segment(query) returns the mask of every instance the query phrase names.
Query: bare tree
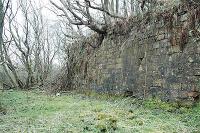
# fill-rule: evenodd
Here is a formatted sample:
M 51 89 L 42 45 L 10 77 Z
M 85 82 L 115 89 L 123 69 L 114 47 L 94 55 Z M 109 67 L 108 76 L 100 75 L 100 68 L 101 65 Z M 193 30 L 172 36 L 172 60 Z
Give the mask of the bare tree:
M 128 16 L 127 5 L 126 0 L 124 0 L 123 3 L 124 15 L 126 18 Z
M 5 17 L 10 4 L 10 0 L 0 0 L 0 65 L 4 66 L 3 67 L 3 69 L 7 77 L 8 76 L 9 78 L 11 83 L 15 86 L 16 86 L 15 82 L 13 80 L 10 76 L 6 65 L 6 60 L 7 56 L 5 43 L 3 38 L 4 24 Z M 5 78 L 4 76 L 3 78 Z M 9 42 L 10 44 L 10 41 Z
M 120 13 L 119 12 L 119 0 L 116 0 L 116 14 Z
M 85 26 L 87 27 L 98 34 L 98 38 L 99 38 L 96 45 L 92 47 L 94 47 L 95 48 L 102 44 L 103 39 L 107 32 L 107 27 L 110 23 L 109 17 L 118 18 L 123 19 L 123 17 L 110 13 L 109 8 L 109 1 L 107 0 L 102 1 L 102 5 L 100 6 L 95 6 L 97 5 L 89 0 L 84 0 L 83 2 L 77 1 L 64 0 L 60 0 L 61 6 L 60 6 L 52 1 L 51 2 L 56 8 L 62 12 L 62 15 L 59 15 L 66 17 L 70 24 L 80 26 Z M 94 14 L 91 13 L 92 11 L 98 13 L 100 17 L 96 18 L 95 18 Z
M 20 7 L 22 14 L 24 18 L 24 24 L 20 26 L 22 26 L 22 33 L 20 33 L 24 35 L 20 36 L 19 25 L 18 23 L 15 23 L 14 17 L 12 17 L 13 14 L 11 13 L 9 17 L 14 19 L 9 19 L 9 30 L 13 39 L 15 45 L 17 49 L 20 53 L 19 55 L 16 51 L 16 56 L 20 57 L 21 64 L 22 63 L 25 67 L 25 69 L 27 73 L 27 76 L 25 84 L 23 87 L 23 88 L 27 88 L 33 84 L 34 80 L 33 73 L 31 65 L 32 64 L 32 60 L 30 56 L 32 53 L 32 48 L 30 40 L 30 22 L 28 14 L 28 10 L 30 7 L 30 3 L 23 3 L 22 0 L 20 0 Z M 20 87 L 22 87 L 21 85 Z
M 7 41 L 1 45 L 1 59 L 3 59 L 5 68 L 3 69 L 7 70 L 7 74 L 12 82 L 13 86 L 23 89 L 29 88 L 35 85 L 42 85 L 49 75 L 52 69 L 53 61 L 57 52 L 59 48 L 59 42 L 55 40 L 52 36 L 50 37 L 51 32 L 56 32 L 52 30 L 49 33 L 49 28 L 48 24 L 45 24 L 43 17 L 40 11 L 40 8 L 36 9 L 36 8 L 31 1 L 25 1 L 22 0 L 18 1 L 19 5 L 16 11 L 13 11 L 12 5 L 9 6 L 9 11 L 7 15 L 8 26 L 8 30 L 4 36 Z M 19 12 L 23 20 L 24 21 L 20 22 L 16 19 Z

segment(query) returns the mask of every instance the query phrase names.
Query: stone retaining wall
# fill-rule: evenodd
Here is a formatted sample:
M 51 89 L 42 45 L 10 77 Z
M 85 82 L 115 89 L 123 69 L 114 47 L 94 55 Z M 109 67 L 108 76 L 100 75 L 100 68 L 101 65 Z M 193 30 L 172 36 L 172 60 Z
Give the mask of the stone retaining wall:
M 93 50 L 89 47 L 85 50 L 87 54 L 83 55 L 84 61 L 81 66 L 81 72 L 76 75 L 84 75 L 83 84 L 87 85 L 88 88 L 101 92 L 118 93 L 123 93 L 126 91 L 132 91 L 135 96 L 143 97 L 144 96 L 158 96 L 167 99 L 173 99 L 179 97 L 185 98 L 188 92 L 193 88 L 200 89 L 198 85 L 200 81 L 200 41 L 197 41 L 198 37 L 195 32 L 198 26 L 200 22 L 200 7 L 194 7 L 186 8 L 181 7 L 158 14 L 150 13 L 136 19 L 134 17 L 122 22 L 118 22 L 109 29 L 109 31 L 100 48 Z

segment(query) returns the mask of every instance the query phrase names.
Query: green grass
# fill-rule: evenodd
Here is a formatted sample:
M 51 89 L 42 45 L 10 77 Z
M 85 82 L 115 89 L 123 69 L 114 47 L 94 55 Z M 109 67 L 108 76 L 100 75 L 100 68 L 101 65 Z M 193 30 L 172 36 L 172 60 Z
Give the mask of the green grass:
M 6 109 L 6 115 L 0 113 L 0 133 L 12 133 L 16 132 L 19 133 L 24 132 L 22 133 L 30 132 L 39 133 L 43 132 L 48 133 L 94 133 L 98 132 L 119 133 L 191 133 L 200 133 L 200 105 L 191 109 L 184 108 L 176 109 L 176 106 L 158 101 L 153 100 L 145 101 L 139 101 L 127 98 L 112 98 L 112 99 L 88 97 L 80 94 L 76 94 L 64 95 L 59 97 L 49 96 L 35 92 L 13 91 L 15 92 L 5 92 L 0 94 L 1 109 L 2 108 Z M 156 106 L 158 102 L 160 106 Z

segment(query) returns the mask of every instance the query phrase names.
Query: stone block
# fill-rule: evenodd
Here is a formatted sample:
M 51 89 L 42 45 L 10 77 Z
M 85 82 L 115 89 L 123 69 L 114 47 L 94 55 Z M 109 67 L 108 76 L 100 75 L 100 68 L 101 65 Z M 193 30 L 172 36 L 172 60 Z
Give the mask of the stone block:
M 161 79 L 157 79 L 153 81 L 153 86 L 157 86 L 162 87 L 163 83 L 163 80 Z
M 118 64 L 122 63 L 122 58 L 118 58 L 115 60 L 116 64 Z
M 158 42 L 154 43 L 153 46 L 154 49 L 158 49 L 160 46 L 159 40 Z
M 188 20 L 188 14 L 185 14 L 181 16 L 180 21 L 184 22 Z
M 200 54 L 200 46 L 196 48 L 198 49 L 196 50 L 197 52 L 195 53 Z
M 181 90 L 182 86 L 182 84 L 180 83 L 172 83 L 174 84 L 170 84 L 170 88 L 173 89 L 177 90 Z
M 168 52 L 169 56 L 170 55 L 174 53 L 180 53 L 181 51 L 179 45 L 175 45 L 177 46 L 171 46 L 171 47 Z
M 114 66 L 116 67 L 114 68 L 119 69 L 123 67 L 123 64 L 121 63 L 119 63 Z
M 200 79 L 200 68 L 195 68 L 194 71 L 194 76 L 199 76 Z
M 165 40 L 161 40 L 160 43 L 162 44 L 161 47 L 166 48 L 167 46 L 167 48 L 171 46 L 171 45 L 168 39 L 163 39 Z
M 190 63 L 193 63 L 195 59 L 194 59 L 191 57 L 189 57 L 188 60 Z
M 158 21 L 158 23 L 156 23 L 156 27 L 158 28 L 162 28 L 164 26 L 164 22 L 162 21 Z
M 165 39 L 165 34 L 160 34 L 157 36 L 157 40 L 161 40 Z
M 170 87 L 171 94 L 171 98 L 172 96 L 174 100 L 175 99 L 179 96 L 179 91 L 175 89 L 171 89 Z

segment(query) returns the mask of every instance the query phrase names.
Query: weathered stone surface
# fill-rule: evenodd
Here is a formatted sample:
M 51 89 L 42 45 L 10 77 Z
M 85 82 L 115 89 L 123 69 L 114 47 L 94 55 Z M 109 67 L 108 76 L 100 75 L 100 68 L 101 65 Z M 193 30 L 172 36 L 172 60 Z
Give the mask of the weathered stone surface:
M 127 91 L 132 91 L 135 96 L 144 96 L 161 97 L 166 100 L 172 99 L 183 96 L 187 91 L 191 90 L 193 85 L 198 87 L 200 76 L 200 42 L 194 42 L 192 37 L 188 38 L 188 42 L 183 47 L 180 40 L 182 27 L 188 23 L 186 19 L 188 14 L 183 15 L 185 16 L 180 16 L 180 20 L 174 20 L 176 24 L 170 32 L 164 19 L 160 19 L 155 25 L 150 22 L 145 25 L 149 28 L 138 29 L 143 26 L 133 27 L 127 35 L 116 35 L 108 34 L 100 48 L 94 51 L 95 54 L 91 54 L 89 60 L 88 76 L 92 77 L 92 80 L 88 81 L 90 88 L 99 92 L 120 93 Z

